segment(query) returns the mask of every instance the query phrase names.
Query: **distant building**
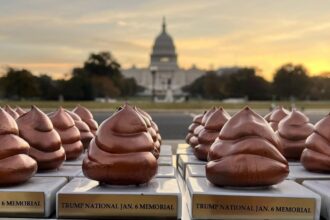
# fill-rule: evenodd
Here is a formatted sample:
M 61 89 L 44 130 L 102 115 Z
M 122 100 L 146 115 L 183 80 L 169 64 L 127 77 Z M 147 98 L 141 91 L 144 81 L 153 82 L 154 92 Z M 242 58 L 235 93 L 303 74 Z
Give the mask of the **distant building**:
M 185 86 L 190 84 L 205 73 L 205 70 L 199 69 L 194 66 L 188 69 L 183 69 L 179 67 L 178 62 L 178 55 L 176 51 L 174 42 L 172 38 L 168 33 L 166 29 L 166 24 L 165 19 L 163 19 L 162 30 L 160 34 L 156 38 L 152 50 L 150 57 L 150 62 L 149 67 L 143 68 L 137 68 L 133 65 L 131 68 L 122 70 L 124 77 L 133 77 L 139 85 L 145 87 L 146 89 L 144 93 L 146 95 L 150 95 L 152 91 L 153 86 L 152 79 L 152 75 L 150 71 L 151 68 L 157 69 L 155 76 L 155 91 L 157 95 L 165 95 L 168 90 L 172 91 L 174 95 L 182 95 L 183 93 L 181 89 Z

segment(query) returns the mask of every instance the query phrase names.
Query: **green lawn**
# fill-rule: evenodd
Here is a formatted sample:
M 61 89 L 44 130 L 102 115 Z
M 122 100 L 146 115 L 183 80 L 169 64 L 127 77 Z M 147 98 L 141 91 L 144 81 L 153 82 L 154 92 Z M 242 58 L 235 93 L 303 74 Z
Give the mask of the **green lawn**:
M 255 109 L 269 109 L 271 105 L 272 101 L 266 101 L 258 102 L 254 101 L 250 102 L 236 104 L 230 103 L 225 103 L 218 101 L 195 101 L 195 100 L 184 103 L 153 103 L 149 101 L 145 101 L 132 100 L 129 104 L 136 105 L 144 109 L 153 110 L 187 110 L 185 109 L 194 110 L 207 109 L 213 106 L 221 106 L 227 109 L 239 109 L 247 105 Z M 123 104 L 126 101 L 119 101 L 115 103 L 105 103 L 90 101 L 66 101 L 62 102 L 56 101 L 0 101 L 1 106 L 8 104 L 13 107 L 18 106 L 25 108 L 29 108 L 31 105 L 35 105 L 40 108 L 47 109 L 51 108 L 52 109 L 56 108 L 60 106 L 70 109 L 75 107 L 78 103 L 90 109 L 101 110 L 109 110 L 114 109 Z M 315 102 L 307 101 L 300 101 L 295 103 L 296 107 L 300 108 L 311 109 L 330 109 L 330 101 L 319 101 Z M 290 102 L 276 102 L 276 104 L 281 105 L 287 108 L 291 106 Z

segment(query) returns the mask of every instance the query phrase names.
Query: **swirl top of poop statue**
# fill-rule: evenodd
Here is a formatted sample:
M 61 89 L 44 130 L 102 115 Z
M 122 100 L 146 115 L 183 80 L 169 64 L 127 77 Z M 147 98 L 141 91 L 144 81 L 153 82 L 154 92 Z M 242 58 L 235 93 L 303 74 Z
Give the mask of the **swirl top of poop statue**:
M 198 136 L 201 131 L 205 125 L 205 124 L 208 119 L 217 109 L 218 108 L 212 107 L 211 109 L 207 110 L 204 114 L 200 125 L 197 126 L 194 130 L 193 135 L 190 139 L 189 141 L 192 148 L 194 148 L 199 144 L 198 140 Z
M 5 105 L 4 108 L 5 111 L 16 120 L 20 115 L 8 105 Z
M 301 156 L 301 163 L 307 170 L 317 172 L 330 172 L 330 115 L 327 116 L 320 120 L 314 127 L 314 131 L 306 140 L 306 147 L 303 152 Z
M 18 136 L 19 131 L 17 125 L 15 121 L 7 112 L 0 108 L 0 141 L 1 145 L 0 150 L 0 186 L 7 186 L 19 184 L 25 182 L 33 176 L 37 170 L 37 162 L 28 155 L 30 148 L 29 144 L 24 140 Z
M 83 160 L 83 172 L 85 176 L 91 179 L 99 181 L 103 183 L 114 185 L 134 185 L 143 184 L 149 182 L 156 173 L 158 167 L 157 160 L 153 153 L 154 149 L 154 142 L 149 132 L 145 121 L 137 111 L 126 103 L 123 107 L 122 107 L 110 117 L 101 124 L 96 135 L 91 142 L 88 152 L 88 156 Z
M 144 119 L 147 126 L 148 131 L 150 134 L 154 142 L 154 148 L 155 146 L 154 154 L 158 160 L 159 157 L 161 144 L 159 139 L 158 132 L 159 134 L 158 127 L 155 123 L 153 124 L 155 124 L 153 127 L 152 124 L 152 119 L 150 115 L 148 113 L 141 109 L 136 107 L 133 108 L 141 115 L 141 117 Z M 156 130 L 157 128 L 157 132 Z M 156 128 L 155 126 L 156 125 Z
M 73 112 L 80 116 L 80 117 L 89 127 L 92 133 L 95 135 L 98 128 L 98 124 L 94 119 L 92 114 L 87 108 L 80 105 L 77 105 L 77 107 L 71 111 Z
M 65 112 L 69 114 L 74 121 L 75 123 L 75 125 L 78 129 L 80 133 L 81 139 L 82 144 L 83 142 L 84 149 L 87 149 L 89 146 L 90 142 L 94 136 L 89 127 L 85 122 L 81 120 L 80 116 L 75 113 L 71 111 L 65 110 Z
M 190 145 L 190 139 L 193 135 L 195 129 L 200 125 L 201 125 L 203 116 L 204 116 L 205 112 L 203 114 L 199 114 L 194 117 L 192 123 L 188 128 L 188 133 L 185 139 L 186 143 Z
M 62 144 L 65 151 L 67 161 L 68 160 L 74 160 L 78 158 L 83 152 L 83 145 L 81 141 L 81 138 L 80 133 L 78 129 L 75 125 L 75 123 L 71 116 L 67 113 L 65 111 L 61 106 L 58 110 L 49 114 L 48 115 L 52 122 L 56 131 L 57 131 L 61 139 Z
M 273 129 L 275 131 L 279 130 L 278 129 L 278 125 L 281 120 L 287 116 L 290 112 L 281 106 L 279 107 L 274 110 L 270 116 L 269 121 L 270 125 Z
M 276 133 L 280 140 L 282 144 L 283 150 L 283 155 L 288 159 L 296 160 L 300 160 L 300 156 L 306 145 L 305 144 L 306 139 L 313 131 L 313 125 L 309 122 L 309 118 L 301 112 L 297 110 L 293 109 L 291 113 L 279 122 L 278 129 Z
M 199 144 L 194 148 L 194 154 L 198 159 L 203 161 L 207 161 L 208 153 L 210 149 L 211 146 L 216 139 L 219 135 L 219 133 L 226 122 L 230 119 L 230 115 L 222 108 L 218 108 L 208 119 L 205 124 L 205 125 L 201 131 L 198 136 L 198 140 Z
M 55 130 L 52 123 L 48 117 L 48 116 L 35 106 L 32 106 L 31 110 L 23 115 L 17 119 L 17 123 L 19 128 L 19 135 L 29 143 L 31 147 L 29 154 L 32 157 L 37 161 L 39 170 L 49 170 L 59 168 L 65 159 L 65 152 L 62 146 L 60 136 Z
M 17 112 L 19 116 L 20 116 L 26 113 L 26 111 L 20 107 L 17 106 L 15 110 L 16 112 L 16 114 Z
M 270 122 L 270 118 L 274 110 L 271 111 L 264 116 L 264 119 L 268 122 Z
M 248 106 L 230 118 L 222 129 L 218 138 L 211 147 L 209 154 L 209 161 L 206 166 L 206 173 L 207 179 L 215 185 L 235 187 L 253 187 L 268 186 L 276 184 L 284 180 L 287 176 L 289 172 L 288 163 L 278 149 L 280 149 L 280 143 L 274 132 L 265 119 L 253 111 Z

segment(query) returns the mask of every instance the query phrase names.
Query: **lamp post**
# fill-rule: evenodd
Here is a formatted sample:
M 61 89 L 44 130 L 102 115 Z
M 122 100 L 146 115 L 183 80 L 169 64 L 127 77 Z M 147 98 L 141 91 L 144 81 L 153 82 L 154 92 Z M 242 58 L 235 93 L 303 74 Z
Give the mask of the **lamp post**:
M 152 66 L 151 65 L 150 70 L 152 77 L 152 91 L 151 98 L 153 103 L 155 100 L 155 94 L 156 96 L 155 91 L 155 81 L 156 73 L 158 69 L 157 66 Z

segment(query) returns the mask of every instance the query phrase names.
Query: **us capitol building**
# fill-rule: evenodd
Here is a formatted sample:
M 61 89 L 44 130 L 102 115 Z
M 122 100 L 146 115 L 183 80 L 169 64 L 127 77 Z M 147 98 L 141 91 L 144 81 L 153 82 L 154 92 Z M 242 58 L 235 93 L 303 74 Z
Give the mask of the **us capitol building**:
M 123 75 L 126 77 L 130 77 L 135 78 L 137 84 L 145 88 L 145 90 L 142 95 L 151 95 L 154 87 L 154 91 L 157 96 L 165 96 L 170 92 L 172 96 L 181 96 L 184 94 L 181 89 L 185 86 L 190 84 L 199 77 L 205 73 L 205 70 L 199 69 L 193 66 L 189 69 L 183 69 L 179 67 L 178 62 L 178 55 L 177 55 L 173 39 L 168 33 L 166 29 L 166 23 L 164 17 L 161 32 L 155 40 L 150 57 L 150 62 L 149 67 L 143 68 L 137 68 L 133 65 L 131 68 L 122 70 Z

